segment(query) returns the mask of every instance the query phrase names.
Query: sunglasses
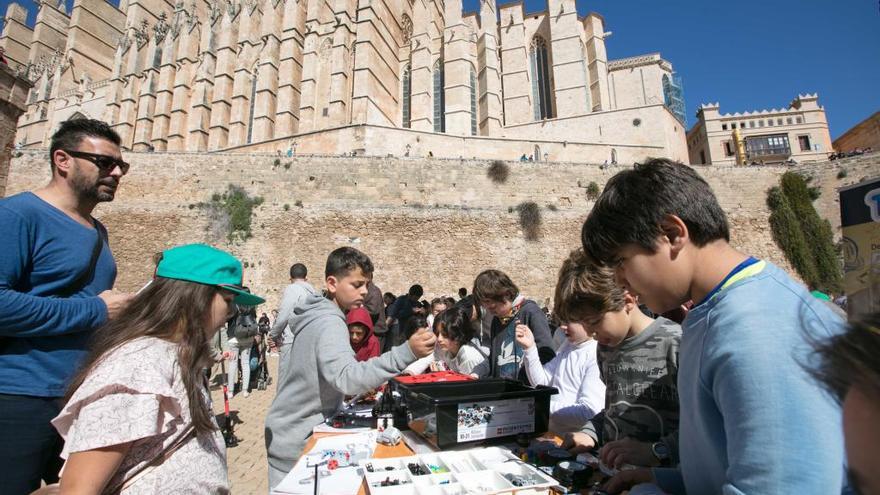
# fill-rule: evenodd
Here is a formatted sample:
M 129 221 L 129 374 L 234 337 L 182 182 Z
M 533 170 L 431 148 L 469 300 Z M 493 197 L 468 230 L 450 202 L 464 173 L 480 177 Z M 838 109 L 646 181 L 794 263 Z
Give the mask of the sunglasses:
M 70 156 L 87 160 L 96 165 L 103 173 L 108 174 L 112 172 L 117 167 L 119 167 L 123 175 L 127 174 L 130 167 L 129 163 L 115 157 L 110 156 L 79 151 L 66 150 L 62 150 Z

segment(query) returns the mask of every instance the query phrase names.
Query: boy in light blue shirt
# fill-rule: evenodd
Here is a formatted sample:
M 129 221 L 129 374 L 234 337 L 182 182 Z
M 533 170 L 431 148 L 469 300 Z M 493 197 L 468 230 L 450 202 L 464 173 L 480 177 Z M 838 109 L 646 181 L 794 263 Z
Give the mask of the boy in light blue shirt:
M 678 381 L 680 403 L 679 468 L 641 469 L 621 472 L 605 486 L 612 493 L 640 483 L 654 483 L 667 493 L 713 494 L 770 493 L 827 494 L 840 492 L 844 486 L 844 456 L 839 407 L 810 379 L 807 371 L 813 343 L 843 331 L 842 321 L 798 283 L 773 264 L 747 256 L 730 246 L 728 222 L 708 184 L 692 168 L 663 159 L 655 159 L 612 177 L 583 226 L 582 241 L 586 252 L 597 260 L 615 266 L 619 281 L 653 311 L 661 314 L 691 299 L 696 303 L 682 325 Z

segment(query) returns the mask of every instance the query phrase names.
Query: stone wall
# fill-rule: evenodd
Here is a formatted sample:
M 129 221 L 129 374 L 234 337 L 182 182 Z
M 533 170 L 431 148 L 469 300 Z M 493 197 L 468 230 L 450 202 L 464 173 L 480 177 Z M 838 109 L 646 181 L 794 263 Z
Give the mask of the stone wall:
M 16 123 L 19 117 L 25 109 L 25 100 L 31 85 L 29 81 L 15 75 L 13 69 L 6 65 L 0 65 L 0 198 L 5 196 L 7 180 L 10 162 L 13 152 Z
M 857 148 L 871 148 L 876 151 L 880 150 L 880 110 L 871 116 L 857 124 L 836 139 L 833 143 L 834 149 L 841 152 L 847 152 L 855 150 Z
M 273 154 L 242 154 L 126 153 L 133 169 L 124 179 L 115 203 L 100 205 L 96 214 L 109 228 L 112 247 L 119 264 L 118 289 L 136 290 L 151 276 L 150 256 L 172 245 L 190 242 L 210 242 L 232 251 L 247 263 L 244 282 L 270 300 L 267 308 L 274 307 L 287 280 L 288 267 L 294 262 L 305 262 L 318 286 L 328 252 L 348 244 L 369 253 L 377 268 L 374 280 L 383 290 L 401 293 L 413 282 L 423 283 L 428 295 L 452 294 L 461 286 L 470 288 L 474 277 L 482 268 L 497 268 L 509 273 L 527 295 L 540 300 L 551 295 L 559 265 L 570 250 L 578 247 L 580 227 L 592 204 L 585 192 L 591 181 L 602 187 L 610 177 L 625 167 L 564 163 L 547 164 L 508 162 L 511 174 L 506 184 L 495 184 L 485 176 L 489 162 L 390 158 L 299 156 L 279 159 Z M 713 187 L 732 224 L 735 247 L 790 269 L 770 237 L 765 191 L 776 184 L 785 167 L 697 167 Z M 233 183 L 266 200 L 255 210 L 252 239 L 230 246 L 224 239 L 214 240 L 206 233 L 211 221 L 199 203 L 209 201 L 213 193 L 221 193 Z M 839 226 L 839 215 L 834 210 L 837 189 L 879 170 L 880 154 L 800 169 L 813 174 L 823 193 L 818 204 L 823 215 Z M 49 180 L 44 151 L 26 151 L 12 162 L 9 193 L 36 188 Z M 525 200 L 540 204 L 543 223 L 541 237 L 536 243 L 524 240 L 514 207 Z M 848 177 L 837 180 L 838 166 L 848 167 Z

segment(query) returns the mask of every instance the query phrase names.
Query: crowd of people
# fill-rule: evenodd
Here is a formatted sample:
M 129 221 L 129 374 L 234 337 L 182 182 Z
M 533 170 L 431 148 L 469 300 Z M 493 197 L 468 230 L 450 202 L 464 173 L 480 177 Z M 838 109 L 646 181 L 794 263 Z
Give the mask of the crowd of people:
M 294 466 L 314 428 L 338 412 L 345 398 L 375 389 L 396 375 L 448 370 L 479 378 L 499 378 L 558 388 L 551 401 L 550 428 L 572 452 L 595 450 L 607 467 L 624 467 L 603 486 L 610 494 L 632 488 L 631 493 L 880 493 L 877 414 L 880 410 L 880 322 L 876 315 L 848 324 L 823 301 L 775 265 L 731 247 L 728 221 L 708 184 L 690 167 L 657 158 L 612 176 L 583 225 L 580 245 L 559 267 L 551 316 L 516 285 L 516 275 L 489 268 L 475 275 L 470 290 L 422 301 L 426 290 L 417 283 L 399 298 L 376 287 L 371 257 L 352 246 L 329 252 L 320 284 L 312 285 L 306 265 L 294 263 L 274 319 L 255 310 L 265 300 L 242 286 L 242 263 L 228 252 L 200 243 L 173 247 L 156 256 L 154 277 L 137 294 L 113 291 L 117 268 L 104 226 L 91 215 L 98 203 L 111 201 L 130 165 L 122 159 L 119 136 L 102 121 L 74 120 L 63 123 L 51 139 L 51 180 L 47 186 L 0 200 L 0 369 L 0 493 L 228 493 L 226 448 L 212 411 L 206 371 L 216 362 L 228 363 L 228 383 L 235 384 L 241 369 L 241 395 L 248 396 L 252 363 L 264 363 L 267 345 L 279 352 L 277 387 L 265 424 L 269 487 L 275 487 Z

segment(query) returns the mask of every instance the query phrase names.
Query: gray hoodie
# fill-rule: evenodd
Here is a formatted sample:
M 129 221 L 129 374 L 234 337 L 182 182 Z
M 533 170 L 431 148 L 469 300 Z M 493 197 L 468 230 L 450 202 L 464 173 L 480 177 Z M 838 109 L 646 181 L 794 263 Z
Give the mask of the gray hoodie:
M 356 361 L 351 345 L 344 314 L 333 301 L 318 295 L 309 295 L 297 305 L 289 322 L 293 335 L 293 340 L 284 373 L 280 374 L 277 392 L 266 418 L 265 437 L 269 465 L 278 470 L 289 472 L 300 455 L 313 428 L 336 413 L 341 407 L 345 395 L 356 395 L 376 387 L 399 373 L 416 359 L 407 342 L 378 357 L 362 362 Z

